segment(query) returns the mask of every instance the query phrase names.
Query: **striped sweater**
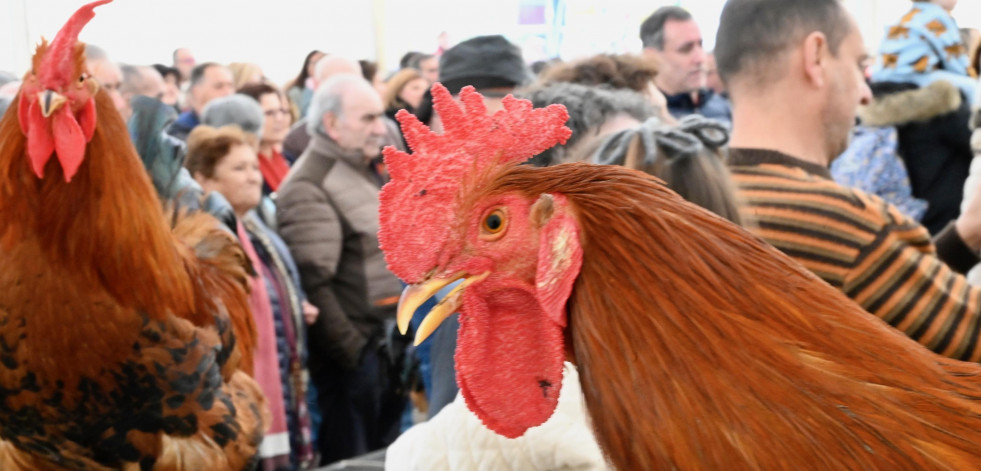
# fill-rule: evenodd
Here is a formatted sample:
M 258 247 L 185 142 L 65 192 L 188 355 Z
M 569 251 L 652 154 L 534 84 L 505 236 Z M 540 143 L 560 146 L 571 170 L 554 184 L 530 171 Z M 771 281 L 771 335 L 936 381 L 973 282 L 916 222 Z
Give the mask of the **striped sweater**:
M 866 309 L 937 353 L 962 360 L 981 361 L 981 289 L 970 286 L 962 274 L 979 258 L 964 245 L 951 224 L 932 242 L 925 228 L 876 196 L 835 184 L 826 168 L 772 151 L 751 149 L 730 149 L 729 163 L 744 204 L 745 215 L 756 221 L 758 234 L 770 243 L 843 292 Z

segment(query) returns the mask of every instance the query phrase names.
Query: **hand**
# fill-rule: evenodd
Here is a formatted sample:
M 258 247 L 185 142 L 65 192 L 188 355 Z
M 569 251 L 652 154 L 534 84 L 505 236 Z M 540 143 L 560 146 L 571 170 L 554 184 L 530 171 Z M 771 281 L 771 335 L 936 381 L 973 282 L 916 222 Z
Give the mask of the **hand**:
M 974 188 L 973 194 L 971 194 L 966 207 L 960 216 L 955 222 L 955 228 L 957 233 L 969 248 L 976 252 L 981 251 L 981 183 Z
M 312 325 L 316 320 L 319 314 L 319 309 L 315 306 L 308 302 L 309 301 L 304 300 L 301 307 L 304 320 L 307 325 Z

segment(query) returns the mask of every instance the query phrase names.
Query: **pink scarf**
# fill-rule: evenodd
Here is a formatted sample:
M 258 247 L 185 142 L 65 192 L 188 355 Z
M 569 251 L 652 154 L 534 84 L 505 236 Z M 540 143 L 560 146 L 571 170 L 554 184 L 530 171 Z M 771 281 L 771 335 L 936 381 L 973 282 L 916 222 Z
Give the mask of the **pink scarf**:
M 254 377 L 267 399 L 267 404 L 272 415 L 272 421 L 260 449 L 260 456 L 266 458 L 290 453 L 283 393 L 279 369 L 275 329 L 271 304 L 264 280 L 261 275 L 262 261 L 258 256 L 242 224 L 238 221 L 237 234 L 243 248 L 259 275 L 252 278 L 250 298 L 250 304 L 258 333 L 258 342 L 254 357 Z

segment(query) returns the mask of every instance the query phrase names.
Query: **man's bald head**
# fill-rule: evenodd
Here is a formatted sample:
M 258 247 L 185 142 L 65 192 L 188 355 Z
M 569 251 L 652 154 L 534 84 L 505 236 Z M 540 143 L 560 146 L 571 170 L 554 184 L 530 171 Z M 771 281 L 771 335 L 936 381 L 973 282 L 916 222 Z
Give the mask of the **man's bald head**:
M 346 74 L 361 75 L 361 67 L 358 61 L 335 54 L 331 54 L 322 58 L 316 63 L 314 79 L 318 86 L 326 82 L 332 77 L 337 75 Z
M 161 75 L 155 68 L 148 66 L 123 65 L 121 68 L 123 77 L 122 84 L 120 88 L 121 94 L 126 98 L 136 95 L 141 95 L 158 98 L 165 92 L 165 84 Z

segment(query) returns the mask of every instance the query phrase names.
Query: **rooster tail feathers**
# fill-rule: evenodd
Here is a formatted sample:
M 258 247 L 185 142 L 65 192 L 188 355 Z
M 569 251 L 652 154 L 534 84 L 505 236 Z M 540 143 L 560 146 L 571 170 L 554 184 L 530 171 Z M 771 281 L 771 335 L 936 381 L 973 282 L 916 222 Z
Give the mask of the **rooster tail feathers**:
M 251 375 L 253 366 L 253 356 L 258 334 L 248 301 L 250 275 L 254 270 L 247 256 L 235 237 L 208 213 L 198 212 L 178 214 L 176 224 L 172 231 L 175 237 L 191 251 L 185 255 L 185 263 L 192 277 L 200 280 L 196 301 L 196 318 L 188 319 L 197 325 L 210 325 L 217 324 L 219 328 L 230 322 L 234 337 L 223 336 L 223 346 L 233 348 L 241 360 L 241 364 L 231 360 L 222 367 L 227 377 L 237 366 Z

